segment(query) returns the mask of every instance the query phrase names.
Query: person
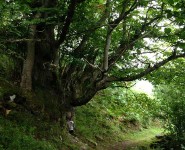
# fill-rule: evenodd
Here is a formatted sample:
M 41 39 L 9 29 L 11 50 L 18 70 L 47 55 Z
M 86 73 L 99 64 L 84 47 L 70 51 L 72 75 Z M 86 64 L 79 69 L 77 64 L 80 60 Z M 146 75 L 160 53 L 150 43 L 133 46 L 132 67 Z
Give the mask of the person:
M 69 133 L 72 134 L 74 133 L 74 121 L 72 120 L 68 120 L 67 123 Z
M 67 111 L 66 114 L 67 127 L 70 134 L 73 134 L 74 132 L 74 127 L 75 127 L 73 119 L 74 115 L 74 108 L 73 107 Z

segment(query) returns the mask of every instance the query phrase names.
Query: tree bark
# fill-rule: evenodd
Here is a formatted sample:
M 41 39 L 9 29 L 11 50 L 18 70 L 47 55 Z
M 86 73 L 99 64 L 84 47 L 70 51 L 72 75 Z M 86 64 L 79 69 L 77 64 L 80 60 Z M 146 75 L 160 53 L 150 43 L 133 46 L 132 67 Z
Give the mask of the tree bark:
M 30 90 L 28 91 L 32 90 L 32 72 L 34 63 L 35 55 L 35 41 L 34 39 L 36 31 L 36 25 L 31 25 L 30 28 L 30 39 L 32 40 L 28 41 L 27 42 L 27 55 L 25 60 L 24 61 L 22 74 L 21 81 L 20 85 L 23 90 Z
M 106 71 L 108 70 L 108 64 L 109 66 L 108 61 L 108 55 L 110 47 L 111 41 L 111 31 L 108 26 L 107 36 L 106 39 L 106 43 L 104 51 L 104 57 L 103 70 Z

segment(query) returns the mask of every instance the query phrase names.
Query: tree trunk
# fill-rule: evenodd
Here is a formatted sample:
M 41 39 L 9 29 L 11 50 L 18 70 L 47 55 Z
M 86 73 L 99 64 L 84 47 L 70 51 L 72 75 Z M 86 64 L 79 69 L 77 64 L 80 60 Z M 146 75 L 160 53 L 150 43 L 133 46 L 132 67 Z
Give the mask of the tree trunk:
M 57 72 L 59 60 L 57 53 L 58 53 L 56 46 L 55 48 L 54 30 L 54 26 L 50 25 L 40 24 L 37 28 L 38 31 L 37 36 L 39 39 L 43 39 L 42 41 L 36 44 L 35 53 L 35 59 L 34 70 L 33 79 L 35 84 L 33 85 L 41 86 L 47 88 L 53 88 L 57 83 Z
M 36 25 L 32 25 L 30 28 L 30 39 L 27 43 L 27 55 L 23 65 L 22 77 L 21 78 L 21 83 L 20 85 L 23 90 L 30 90 L 28 91 L 32 90 L 32 72 L 34 63 L 35 55 L 35 43 L 34 39 L 36 31 Z

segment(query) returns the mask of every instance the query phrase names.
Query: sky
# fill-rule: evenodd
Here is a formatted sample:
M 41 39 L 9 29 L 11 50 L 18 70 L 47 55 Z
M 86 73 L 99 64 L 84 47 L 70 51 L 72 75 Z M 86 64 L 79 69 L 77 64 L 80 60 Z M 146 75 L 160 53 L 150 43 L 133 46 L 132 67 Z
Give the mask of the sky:
M 134 85 L 133 89 L 139 92 L 141 92 L 145 93 L 150 96 L 154 95 L 153 94 L 152 89 L 153 91 L 153 86 L 149 81 L 141 80 L 142 81 L 137 81 L 135 87 Z

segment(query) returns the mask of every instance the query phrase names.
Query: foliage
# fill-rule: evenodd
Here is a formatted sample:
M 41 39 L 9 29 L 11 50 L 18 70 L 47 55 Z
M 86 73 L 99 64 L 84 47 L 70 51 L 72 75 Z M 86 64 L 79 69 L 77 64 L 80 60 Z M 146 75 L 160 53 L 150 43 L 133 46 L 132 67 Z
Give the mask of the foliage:
M 156 75 L 152 76 L 153 83 L 157 84 L 156 85 L 155 92 L 155 96 L 157 100 L 161 103 L 160 107 L 158 109 L 160 113 L 160 115 L 164 120 L 165 123 L 166 121 L 165 127 L 172 137 L 174 141 L 174 144 L 184 144 L 184 142 L 185 136 L 184 138 L 185 125 L 184 118 L 185 118 L 184 114 L 185 110 L 185 102 L 184 87 L 185 80 L 184 76 L 185 74 L 184 69 L 185 61 L 182 59 L 180 59 L 173 62 L 174 63 L 169 63 L 167 66 L 163 67 L 157 72 L 154 73 L 158 75 Z
M 147 76 L 147 79 L 155 85 L 162 84 L 168 84 L 173 83 L 175 87 L 176 85 L 178 88 L 179 84 L 180 86 L 184 86 L 185 81 L 184 74 L 185 70 L 184 65 L 185 67 L 185 63 L 184 59 L 180 59 L 176 60 L 167 64 L 167 65 L 162 67 L 157 71 L 153 72 L 152 74 Z
M 184 116 L 185 108 L 185 101 L 184 86 L 180 86 L 179 84 L 178 88 L 176 85 L 170 84 L 168 85 L 162 85 L 158 86 L 157 91 L 157 98 L 160 99 L 161 103 L 162 115 L 164 118 L 163 118 L 166 123 L 166 128 L 170 133 L 173 137 L 179 141 L 184 141 L 185 138 L 184 133 L 185 135 L 185 120 L 184 122 L 185 114 Z
M 113 82 L 122 81 L 132 81 L 143 77 L 169 62 L 180 57 L 184 57 L 184 6 L 182 1 L 178 0 L 162 0 L 154 1 L 138 0 L 132 1 L 122 0 L 114 1 L 110 0 L 88 1 L 81 0 L 71 1 L 58 0 L 38 1 L 31 0 L 23 1 L 16 1 L 3 1 L 0 7 L 0 48 L 4 54 L 15 55 L 17 59 L 13 59 L 15 66 L 17 66 L 19 83 L 21 79 L 20 71 L 23 75 L 22 77 L 30 77 L 30 83 L 33 83 L 34 90 L 36 86 L 54 89 L 60 93 L 63 98 L 62 101 L 66 101 L 65 104 L 70 104 L 74 106 L 83 105 L 90 101 L 97 91 L 109 87 Z M 34 43 L 31 51 L 33 56 L 27 57 L 31 46 L 27 46 L 31 40 Z M 23 65 L 30 61 L 32 65 L 25 69 Z M 29 75 L 26 75 L 24 70 L 29 71 Z M 106 62 L 108 69 L 104 68 Z M 35 26 L 35 32 L 32 31 Z M 0 63 L 0 67 L 4 65 Z M 11 70 L 7 68 L 3 70 Z M 28 70 L 33 67 L 33 70 Z
M 12 59 L 8 57 L 8 56 L 4 54 L 0 54 L 0 76 L 5 78 L 8 79 L 12 79 L 13 78 L 12 74 L 13 76 L 12 72 L 14 71 L 15 65 Z
M 158 105 L 154 100 L 150 98 L 146 95 L 142 93 L 136 93 L 136 92 L 121 88 L 111 89 L 113 88 L 109 88 L 102 91 L 97 94 L 89 104 L 80 108 L 77 108 L 76 119 L 76 126 L 77 134 L 83 135 L 84 137 L 89 138 L 96 141 L 97 136 L 104 137 L 105 139 L 109 137 L 109 135 L 114 136 L 114 140 L 119 140 L 123 138 L 121 132 L 127 132 L 129 128 L 132 129 L 141 129 L 147 127 L 155 120 L 155 116 Z
M 150 97 L 148 96 L 144 93 L 138 93 L 138 92 L 127 89 L 117 88 L 119 89 L 108 89 L 108 91 L 102 95 L 106 97 L 100 101 L 102 101 L 102 103 L 103 107 L 107 108 L 108 112 L 109 110 L 111 115 L 111 113 L 114 113 L 115 117 L 121 115 L 123 120 L 125 119 L 128 120 L 132 120 L 132 119 L 140 122 L 141 124 L 143 122 L 147 123 L 147 119 L 154 117 L 155 111 L 158 106 L 158 102 L 154 100 Z M 109 107 L 106 107 L 109 103 L 114 105 L 109 105 Z

